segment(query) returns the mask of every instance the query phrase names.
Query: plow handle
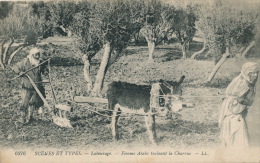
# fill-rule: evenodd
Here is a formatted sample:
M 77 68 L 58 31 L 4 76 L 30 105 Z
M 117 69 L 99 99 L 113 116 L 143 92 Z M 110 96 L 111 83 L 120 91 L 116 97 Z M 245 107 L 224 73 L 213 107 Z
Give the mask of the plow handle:
M 22 75 L 26 75 L 26 73 L 40 66 L 51 59 L 51 58 L 48 59 L 42 62 L 37 66 L 33 67 L 29 69 L 23 73 L 9 80 L 10 81 L 14 80 L 22 76 Z
M 50 60 L 48 60 L 48 67 L 49 71 L 48 75 L 51 89 L 54 100 L 55 105 L 57 101 L 56 102 L 56 97 L 53 87 L 50 73 L 51 69 L 50 64 Z
M 42 94 L 37 87 L 32 79 L 26 74 L 25 74 L 28 78 L 34 88 L 40 97 L 43 101 L 52 117 L 53 123 L 54 123 L 59 126 L 62 127 L 64 127 L 73 128 L 70 122 L 67 118 L 65 114 L 65 117 L 61 117 L 57 116 L 53 113 L 51 108 L 44 97 L 43 96 Z
M 45 98 L 44 98 L 42 94 L 37 87 L 34 82 L 29 76 L 30 75 L 25 74 L 28 78 L 30 82 L 40 97 L 46 106 L 50 113 L 52 112 L 52 110 Z

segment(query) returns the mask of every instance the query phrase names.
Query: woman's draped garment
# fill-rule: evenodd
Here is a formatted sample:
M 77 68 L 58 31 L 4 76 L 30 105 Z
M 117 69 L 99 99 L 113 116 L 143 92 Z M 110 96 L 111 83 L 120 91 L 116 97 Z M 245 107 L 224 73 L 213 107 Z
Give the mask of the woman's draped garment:
M 237 146 L 244 147 L 249 145 L 249 138 L 247 126 L 245 119 L 247 112 L 248 106 L 253 103 L 253 100 L 255 95 L 255 91 L 254 86 L 250 86 L 250 84 L 240 73 L 240 75 L 233 79 L 232 81 L 227 88 L 226 93 L 226 97 L 223 101 L 221 105 L 219 117 L 219 126 L 221 130 L 220 138 L 221 138 L 224 145 L 227 146 Z M 249 102 L 251 104 L 247 105 L 242 104 L 237 101 L 238 98 L 243 99 L 249 101 Z

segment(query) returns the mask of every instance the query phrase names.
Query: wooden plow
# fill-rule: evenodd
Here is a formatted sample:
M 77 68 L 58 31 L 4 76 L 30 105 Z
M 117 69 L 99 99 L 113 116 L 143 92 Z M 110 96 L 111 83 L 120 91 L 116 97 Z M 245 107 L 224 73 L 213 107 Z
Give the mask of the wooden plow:
M 73 99 L 74 102 L 79 103 L 101 103 L 106 104 L 108 103 L 108 99 L 95 97 L 78 96 L 74 96 Z
M 67 105 L 57 103 L 57 102 L 53 87 L 51 80 L 50 71 L 50 59 L 52 58 L 50 58 L 41 63 L 37 66 L 30 69 L 23 73 L 12 79 L 10 80 L 13 80 L 24 75 L 28 78 L 33 87 L 44 103 L 45 106 L 47 107 L 48 111 L 52 117 L 53 123 L 61 127 L 73 128 L 68 117 L 69 112 L 71 112 L 71 107 Z M 29 75 L 25 74 L 28 72 L 40 66 L 48 61 L 48 67 L 49 71 L 48 76 L 49 80 L 48 81 L 44 81 L 41 83 L 49 83 L 50 85 L 53 98 L 54 102 L 54 109 L 51 108 L 47 101 L 42 94 L 34 82 Z

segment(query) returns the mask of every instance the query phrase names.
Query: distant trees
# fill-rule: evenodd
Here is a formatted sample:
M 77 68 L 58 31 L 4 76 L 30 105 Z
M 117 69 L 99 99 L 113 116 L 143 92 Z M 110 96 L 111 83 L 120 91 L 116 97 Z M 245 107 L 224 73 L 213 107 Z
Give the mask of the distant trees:
M 162 42 L 163 38 L 172 30 L 172 24 L 171 22 L 173 18 L 174 11 L 174 7 L 165 5 L 159 0 L 152 0 L 145 3 L 145 20 L 144 25 L 140 31 L 143 36 L 145 37 L 148 47 L 148 52 L 149 56 L 148 60 L 149 62 L 153 62 L 153 57 L 156 44 L 157 45 Z
M 218 70 L 221 66 L 228 58 L 233 56 L 232 53 L 232 47 L 242 46 L 242 47 L 246 46 L 254 40 L 254 35 L 256 15 L 257 12 L 255 11 L 243 9 L 236 7 L 234 7 L 230 4 L 224 1 L 219 0 L 211 6 L 203 6 L 207 8 L 202 8 L 203 13 L 200 18 L 201 23 L 199 28 L 203 31 L 207 40 L 209 48 L 213 51 L 214 55 L 217 56 L 222 55 L 221 59 L 218 62 L 211 73 L 206 82 L 211 82 Z
M 239 57 L 243 57 L 245 58 L 249 50 L 254 46 L 255 46 L 256 38 L 259 33 L 259 32 L 257 29 L 257 20 L 259 20 L 259 16 L 258 12 L 259 8 L 257 4 L 256 5 L 248 6 L 248 4 L 246 4 L 242 6 L 244 7 L 239 8 L 239 14 L 237 11 L 237 18 L 236 16 L 238 22 L 236 28 L 234 29 L 235 33 L 232 41 L 235 45 L 237 49 L 239 49 L 237 54 L 236 54 L 233 56 Z
M 2 19 L 8 16 L 9 12 L 11 12 L 11 11 L 13 7 L 13 3 L 11 2 L 5 1 L 1 1 L 0 4 L 0 19 Z
M 13 58 L 20 50 L 26 46 L 33 44 L 37 42 L 38 35 L 40 35 L 41 30 L 38 22 L 36 18 L 32 16 L 31 17 L 32 11 L 31 7 L 25 4 L 21 4 L 17 4 L 12 6 L 8 12 L 9 12 L 4 18 L 0 20 L 0 34 L 1 38 L 0 49 L 0 64 L 3 69 L 5 69 L 7 65 L 9 65 L 11 62 Z M 18 46 L 11 52 L 11 47 L 16 40 L 14 39 L 18 39 L 21 38 L 24 37 L 24 43 Z
M 153 57 L 155 48 L 165 37 L 174 33 L 181 45 L 183 58 L 187 58 L 187 50 L 189 50 L 189 45 L 196 33 L 203 37 L 204 43 L 203 48 L 199 51 L 191 55 L 191 58 L 195 58 L 206 49 L 208 49 L 208 55 L 213 53 L 215 57 L 222 56 L 210 75 L 206 82 L 211 82 L 221 65 L 225 62 L 227 58 L 232 57 L 232 47 L 240 48 L 240 56 L 245 56 L 248 50 L 254 45 L 255 27 L 256 10 L 251 10 L 237 7 L 232 7 L 231 3 L 225 1 L 219 0 L 212 3 L 189 4 L 178 6 L 168 5 L 159 0 L 139 1 L 132 0 L 124 1 L 113 0 L 108 2 L 98 1 L 72 2 L 74 3 L 64 2 L 50 2 L 43 5 L 45 9 L 40 15 L 44 16 L 46 28 L 51 27 L 60 26 L 65 29 L 71 29 L 77 38 L 77 46 L 81 51 L 84 64 L 84 76 L 87 83 L 87 87 L 93 96 L 98 95 L 102 87 L 104 78 L 108 68 L 120 57 L 123 49 L 127 47 L 129 41 L 133 34 L 141 32 L 147 42 L 149 54 L 148 61 L 153 62 Z M 99 51 L 103 51 L 103 57 L 94 84 L 90 76 L 90 61 Z
M 194 58 L 208 48 L 209 50 L 205 57 L 211 54 L 215 54 L 216 55 L 224 53 L 225 49 L 225 39 L 229 38 L 231 42 L 230 46 L 232 46 L 232 53 L 234 53 L 231 57 L 235 56 L 239 57 L 244 52 L 246 52 L 246 47 L 251 47 L 254 43 L 256 32 L 256 28 L 255 30 L 258 10 L 257 12 L 258 5 L 251 2 L 237 1 L 235 2 L 236 6 L 235 7 L 233 1 L 224 1 L 220 0 L 213 3 L 206 2 L 195 5 L 194 4 L 194 8 L 197 8 L 196 13 L 198 17 L 196 24 L 196 28 L 200 34 L 199 34 L 204 40 L 204 44 L 203 48 L 200 53 L 194 53 L 193 58 Z
M 74 16 L 78 11 L 79 6 L 77 2 L 61 1 L 52 1 L 48 2 L 43 2 L 33 3 L 32 5 L 34 14 L 36 14 L 40 21 L 42 21 L 44 25 L 43 28 L 44 32 L 43 30 L 44 36 L 45 38 L 53 35 L 54 30 L 58 28 L 58 29 L 63 30 L 61 31 L 67 35 L 68 35 L 69 32 L 71 36 L 71 33 L 70 28 L 72 21 L 73 23 Z
M 195 25 L 196 17 L 194 12 L 191 6 L 187 6 L 187 8 L 185 9 L 181 8 L 175 11 L 174 19 L 172 27 L 177 37 L 181 44 L 182 48 L 183 59 L 186 59 L 187 57 L 186 52 L 188 48 L 189 51 L 189 45 L 193 38 L 196 32 Z
M 187 49 L 189 49 L 189 44 L 192 40 L 194 36 L 196 31 L 195 26 L 196 16 L 190 5 L 185 8 L 176 8 L 173 6 L 165 4 L 158 0 L 153 0 L 146 3 L 147 9 L 146 20 L 144 26 L 141 30 L 141 32 L 144 36 L 146 40 L 148 45 L 149 55 L 149 61 L 153 62 L 153 55 L 155 46 L 162 42 L 166 37 L 174 33 L 181 44 L 183 57 L 184 59 L 187 58 L 186 53 Z
M 81 54 L 81 58 L 84 64 L 84 77 L 87 83 L 87 90 L 94 96 L 98 96 L 102 88 L 105 75 L 109 67 L 122 55 L 122 51 L 127 47 L 130 40 L 135 33 L 141 33 L 147 42 L 149 53 L 148 61 L 153 62 L 155 47 L 165 39 L 168 35 L 175 36 L 180 43 L 182 48 L 182 58 L 187 58 L 187 50 L 189 50 L 189 45 L 195 35 L 203 38 L 204 42 L 203 48 L 199 51 L 191 55 L 191 58 L 195 58 L 207 49 L 208 51 L 204 58 L 210 57 L 221 58 L 218 62 L 206 82 L 211 82 L 221 65 L 230 57 L 245 57 L 250 49 L 256 44 L 255 40 L 259 33 L 256 29 L 257 11 L 257 4 L 243 2 L 238 0 L 235 4 L 241 4 L 234 7 L 229 1 L 218 0 L 211 3 L 207 2 L 203 3 L 184 3 L 181 1 L 176 1 L 174 5 L 166 4 L 159 0 L 140 1 L 136 0 L 128 0 L 122 1 L 118 0 L 106 1 L 77 1 L 71 2 L 67 1 L 47 2 L 19 2 L 15 3 L 5 2 L 0 2 L 0 34 L 1 38 L 0 51 L 0 64 L 2 68 L 11 63 L 13 57 L 25 46 L 36 43 L 39 37 L 45 38 L 53 35 L 53 30 L 58 27 L 67 33 L 73 33 L 76 39 L 75 43 L 77 48 Z M 99 52 L 103 53 L 100 66 L 96 76 L 94 84 L 90 74 L 90 65 L 91 59 Z M 25 38 L 25 42 L 11 53 L 10 48 L 15 40 L 20 38 Z
M 214 16 L 212 12 L 213 12 L 212 4 L 208 2 L 206 2 L 202 3 L 193 5 L 193 8 L 195 8 L 195 12 L 197 17 L 197 19 L 195 23 L 196 33 L 198 36 L 202 37 L 203 41 L 203 48 L 199 51 L 192 54 L 191 58 L 194 59 L 200 54 L 206 50 L 207 49 L 209 49 L 209 51 L 214 49 L 215 28 L 215 23 L 213 22 Z
M 53 35 L 53 32 L 54 24 L 51 17 L 51 13 L 50 11 L 47 3 L 43 2 L 39 1 L 41 2 L 35 2 L 31 3 L 33 10 L 33 14 L 38 18 L 38 22 L 40 22 L 42 31 L 42 37 L 45 38 L 49 37 Z
M 77 37 L 77 44 L 79 48 L 83 54 L 82 59 L 84 63 L 84 76 L 87 82 L 87 87 L 92 96 L 98 96 L 102 88 L 105 75 L 109 67 L 121 56 L 122 52 L 127 46 L 133 33 L 141 29 L 141 19 L 133 19 L 142 17 L 138 4 L 142 4 L 142 2 L 132 0 L 127 1 L 117 1 L 87 2 L 83 2 L 85 7 L 81 9 L 79 13 L 76 14 L 72 28 Z M 93 56 L 95 56 L 101 49 L 103 53 L 100 66 L 96 76 L 95 82 L 92 86 L 92 82 L 89 71 L 90 71 L 90 62 Z

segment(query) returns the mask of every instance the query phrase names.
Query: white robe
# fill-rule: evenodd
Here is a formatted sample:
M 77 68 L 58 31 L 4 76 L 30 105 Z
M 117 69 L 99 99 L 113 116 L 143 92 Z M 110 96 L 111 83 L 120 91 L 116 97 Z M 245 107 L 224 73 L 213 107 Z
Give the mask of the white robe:
M 223 145 L 228 146 L 235 146 L 244 147 L 249 146 L 249 137 L 248 130 L 245 118 L 247 114 L 248 107 L 253 103 L 253 101 L 255 94 L 255 89 L 254 85 L 250 84 L 242 75 L 240 75 L 235 78 L 232 81 L 227 88 L 226 92 L 226 96 L 227 96 L 223 101 L 221 105 L 219 119 L 219 126 L 221 130 L 220 138 L 221 138 Z M 243 104 L 238 102 L 236 99 L 241 98 L 247 101 L 247 104 Z

